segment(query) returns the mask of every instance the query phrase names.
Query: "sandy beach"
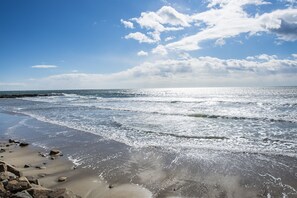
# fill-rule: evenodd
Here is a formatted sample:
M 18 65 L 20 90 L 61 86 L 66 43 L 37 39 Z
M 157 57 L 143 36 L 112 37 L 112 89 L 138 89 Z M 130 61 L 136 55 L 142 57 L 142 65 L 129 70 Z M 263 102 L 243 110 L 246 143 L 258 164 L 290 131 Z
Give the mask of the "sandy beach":
M 43 150 L 32 147 L 30 145 L 22 147 L 17 143 L 11 143 L 7 140 L 0 140 L 1 158 L 1 162 L 12 166 L 19 170 L 24 177 L 37 179 L 40 186 L 52 190 L 64 188 L 74 193 L 74 194 L 63 194 L 62 197 L 76 197 L 75 195 L 79 197 L 91 198 L 100 197 L 106 198 L 110 197 L 152 197 L 152 194 L 147 190 L 137 185 L 128 184 L 116 186 L 116 185 L 109 184 L 95 176 L 89 170 L 78 168 L 70 161 L 58 155 L 51 155 Z M 17 177 L 13 174 L 7 181 L 11 181 Z M 24 192 L 26 188 L 15 191 L 15 192 Z M 36 196 L 32 195 L 32 197 L 43 197 L 41 196 Z M 5 197 L 5 193 L 1 196 Z M 30 193 L 30 188 L 27 189 Z

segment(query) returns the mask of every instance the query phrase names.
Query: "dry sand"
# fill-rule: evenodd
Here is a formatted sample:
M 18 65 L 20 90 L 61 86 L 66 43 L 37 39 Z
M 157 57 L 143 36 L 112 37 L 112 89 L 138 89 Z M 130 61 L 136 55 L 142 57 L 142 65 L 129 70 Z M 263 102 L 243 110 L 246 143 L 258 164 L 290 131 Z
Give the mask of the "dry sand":
M 24 176 L 34 176 L 38 178 L 41 185 L 47 188 L 66 188 L 78 195 L 85 198 L 115 198 L 119 197 L 124 198 L 152 197 L 152 193 L 148 190 L 136 184 L 129 184 L 113 185 L 109 184 L 98 176 L 94 175 L 91 170 L 80 168 L 76 168 L 72 162 L 63 157 L 57 157 L 53 161 L 49 155 L 43 156 L 40 154 L 46 154 L 48 151 L 37 150 L 37 148 L 31 146 L 21 147 L 17 144 L 13 144 L 7 148 L 3 143 L 1 148 L 7 151 L 0 153 L 1 159 L 7 163 L 15 166 L 19 170 L 23 172 Z M 67 177 L 66 181 L 58 182 L 58 177 Z M 27 168 L 24 168 L 24 164 L 31 165 Z M 1 143 L 9 141 L 2 140 Z

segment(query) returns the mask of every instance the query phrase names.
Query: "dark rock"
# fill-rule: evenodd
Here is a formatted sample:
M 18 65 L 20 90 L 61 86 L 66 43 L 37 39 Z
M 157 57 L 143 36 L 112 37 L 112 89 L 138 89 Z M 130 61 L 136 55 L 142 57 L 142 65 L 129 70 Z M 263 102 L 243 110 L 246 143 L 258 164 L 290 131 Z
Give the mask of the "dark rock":
M 39 185 L 39 181 L 36 177 L 30 176 L 26 176 L 26 177 L 30 184 L 32 184 Z
M 8 180 L 9 178 L 9 176 L 7 172 L 1 172 L 0 175 L 0 181 Z
M 30 195 L 35 198 L 48 198 L 48 194 L 52 192 L 52 190 L 45 188 L 44 188 L 40 186 L 33 186 L 33 187 L 27 190 Z M 57 196 L 56 198 L 58 198 Z
M 7 165 L 4 163 L 0 163 L 0 172 L 3 173 L 1 172 L 6 172 L 7 170 Z
M 11 144 L 13 144 L 18 143 L 16 144 L 20 143 L 20 141 L 12 140 L 14 139 L 9 139 L 9 141 L 7 141 Z
M 49 154 L 50 155 L 60 155 L 61 153 L 61 151 L 57 149 L 52 149 Z
M 45 169 L 47 168 L 43 165 L 37 165 L 39 166 L 35 166 L 35 168 L 40 169 Z
M 29 143 L 23 142 L 22 142 L 18 145 L 21 147 L 25 147 L 29 145 Z
M 13 193 L 19 192 L 31 188 L 30 184 L 26 178 L 22 177 L 20 177 L 20 178 L 9 181 L 8 180 L 8 184 L 5 187 L 5 189 Z
M 48 195 L 48 198 L 81 198 L 80 196 L 76 195 L 71 191 L 68 190 L 64 188 L 60 189 L 57 189 L 52 192 L 51 191 Z
M 0 153 L 6 152 L 6 150 L 2 148 L 0 149 Z
M 48 174 L 44 173 L 41 173 L 37 175 L 39 176 L 37 177 L 42 178 L 44 177 Z
M 25 191 L 19 192 L 11 196 L 13 198 L 33 198 L 26 190 Z
M 26 164 L 25 163 L 24 168 L 28 168 L 32 166 L 28 164 Z
M 67 180 L 67 177 L 63 176 L 58 178 L 58 182 L 63 182 Z
M 6 147 L 9 147 L 11 145 L 7 144 L 6 143 Z
M 113 188 L 113 185 L 110 184 L 108 187 L 109 189 Z
M 13 174 L 12 174 L 10 175 L 9 176 L 8 180 L 13 180 L 17 178 L 19 178 Z
M 46 157 L 46 154 L 40 153 L 38 154 L 42 157 Z
M 5 193 L 6 192 L 6 188 L 5 190 L 3 183 L 0 182 L 0 193 Z
M 17 170 L 16 168 L 11 165 L 7 164 L 7 171 L 12 173 L 19 177 L 21 177 L 23 175 L 21 171 Z

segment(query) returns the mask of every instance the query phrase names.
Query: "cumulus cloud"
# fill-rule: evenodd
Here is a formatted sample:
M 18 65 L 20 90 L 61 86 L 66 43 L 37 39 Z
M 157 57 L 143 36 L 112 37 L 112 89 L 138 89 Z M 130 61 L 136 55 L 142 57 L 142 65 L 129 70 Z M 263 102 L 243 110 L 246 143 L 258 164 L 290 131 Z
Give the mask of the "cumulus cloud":
M 148 53 L 144 51 L 143 52 L 142 50 L 138 52 L 137 55 L 140 56 L 148 56 Z
M 33 65 L 35 66 L 31 66 L 31 68 L 44 69 L 56 68 L 59 66 L 53 65 Z
M 121 19 L 121 23 L 123 24 L 125 28 L 128 28 L 133 29 L 134 27 L 133 23 L 129 21 L 124 21 L 126 20 Z
M 264 0 L 244 0 L 240 1 L 236 0 L 208 0 L 207 9 L 206 11 L 190 14 L 186 14 L 176 11 L 172 6 L 164 6 L 156 11 L 142 12 L 140 17 L 129 19 L 139 24 L 142 29 L 146 31 L 143 35 L 160 44 L 162 32 L 167 32 L 181 30 L 185 30 L 197 26 L 204 27 L 202 28 L 196 28 L 196 33 L 184 37 L 174 42 L 168 43 L 165 46 L 167 51 L 171 50 L 188 51 L 201 49 L 201 43 L 205 41 L 212 40 L 214 41 L 216 46 L 221 46 L 225 44 L 227 39 L 243 34 L 248 34 L 251 36 L 261 33 L 275 34 L 279 41 L 297 41 L 297 10 L 293 6 L 280 10 L 275 10 L 268 13 L 250 13 L 246 8 L 246 6 L 264 6 L 271 3 Z M 170 41 L 172 37 L 167 36 L 164 41 Z
M 242 1 L 228 0 L 214 0 L 210 2 L 209 7 L 218 6 L 220 8 L 213 8 L 204 12 L 198 13 L 191 16 L 192 21 L 197 21 L 206 25 L 207 27 L 193 35 L 184 38 L 176 42 L 168 44 L 166 47 L 170 49 L 187 50 L 187 51 L 200 49 L 200 43 L 207 40 L 217 40 L 216 44 L 224 39 L 234 37 L 244 33 L 248 33 L 251 35 L 256 35 L 256 33 L 262 32 L 271 33 L 277 35 L 278 39 L 286 41 L 293 41 L 297 40 L 297 9 L 288 9 L 272 11 L 271 13 L 265 13 L 261 15 L 252 16 L 244 9 L 246 5 L 260 5 L 267 4 L 267 2 L 260 0 L 246 0 Z
M 258 82 L 265 83 L 265 85 L 297 85 L 297 59 L 281 59 L 274 55 L 260 54 L 252 58 L 236 59 L 220 59 L 215 57 L 205 56 L 195 58 L 186 53 L 186 58 L 182 59 L 172 59 L 170 58 L 154 61 L 145 62 L 132 68 L 119 72 L 108 74 L 70 73 L 50 76 L 45 78 L 35 79 L 25 83 L 28 85 L 22 88 L 27 89 L 57 89 L 61 88 L 65 89 L 82 88 L 131 88 L 173 86 L 175 87 L 186 86 L 253 86 L 251 85 L 259 86 Z
M 297 9 L 293 9 L 289 8 L 291 9 L 279 10 L 270 13 L 266 13 L 260 16 L 259 20 L 261 24 L 264 28 L 272 33 L 276 34 L 280 40 L 289 41 L 296 41 L 297 39 Z
M 139 32 L 134 32 L 136 33 L 131 33 L 125 36 L 125 39 L 132 39 L 136 40 L 140 43 L 155 43 L 156 41 L 154 39 L 150 38 L 144 34 Z
M 152 50 L 153 55 L 154 54 L 158 54 L 164 56 L 168 54 L 167 50 L 166 49 L 163 45 L 158 45 L 157 47 Z
M 169 41 L 174 39 L 176 37 L 172 36 L 168 36 L 170 37 L 166 37 L 165 40 L 165 41 Z
M 180 30 L 184 27 L 189 27 L 190 25 L 188 22 L 188 16 L 184 14 L 178 12 L 173 8 L 169 6 L 164 6 L 156 12 L 142 12 L 140 17 L 138 18 L 132 18 L 131 20 L 135 21 L 136 22 L 143 28 L 159 32 L 170 31 Z
M 189 27 L 190 25 L 188 22 L 188 18 L 189 16 L 178 12 L 173 8 L 169 6 L 164 6 L 156 12 L 142 12 L 140 17 L 136 18 L 132 18 L 128 21 L 121 20 L 126 27 L 127 23 L 127 22 L 134 21 L 139 24 L 141 28 L 147 30 L 147 32 L 145 33 L 141 33 L 141 38 L 147 38 L 145 39 L 141 39 L 149 41 L 146 43 L 152 43 L 160 41 L 160 35 L 162 32 L 169 31 L 175 31 L 184 29 L 184 27 Z M 127 38 L 132 38 L 136 40 L 141 40 L 139 38 L 140 36 L 138 31 L 138 34 L 136 38 L 136 35 L 132 35 L 130 34 L 124 37 Z M 134 34 L 136 33 L 131 33 Z
M 297 59 L 297 54 L 292 54 L 292 58 L 293 57 Z
M 226 44 L 225 40 L 221 38 L 219 39 L 217 39 L 215 43 L 216 46 L 222 46 Z

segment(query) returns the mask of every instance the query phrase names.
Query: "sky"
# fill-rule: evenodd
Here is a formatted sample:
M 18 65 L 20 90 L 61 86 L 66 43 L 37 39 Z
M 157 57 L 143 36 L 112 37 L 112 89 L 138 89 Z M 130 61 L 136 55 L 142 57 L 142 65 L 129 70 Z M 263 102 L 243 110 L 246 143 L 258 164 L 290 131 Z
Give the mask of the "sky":
M 28 90 L 83 89 L 144 88 L 165 87 L 254 86 L 297 86 L 297 0 L 149 0 L 25 0 L 0 0 L 0 90 Z

